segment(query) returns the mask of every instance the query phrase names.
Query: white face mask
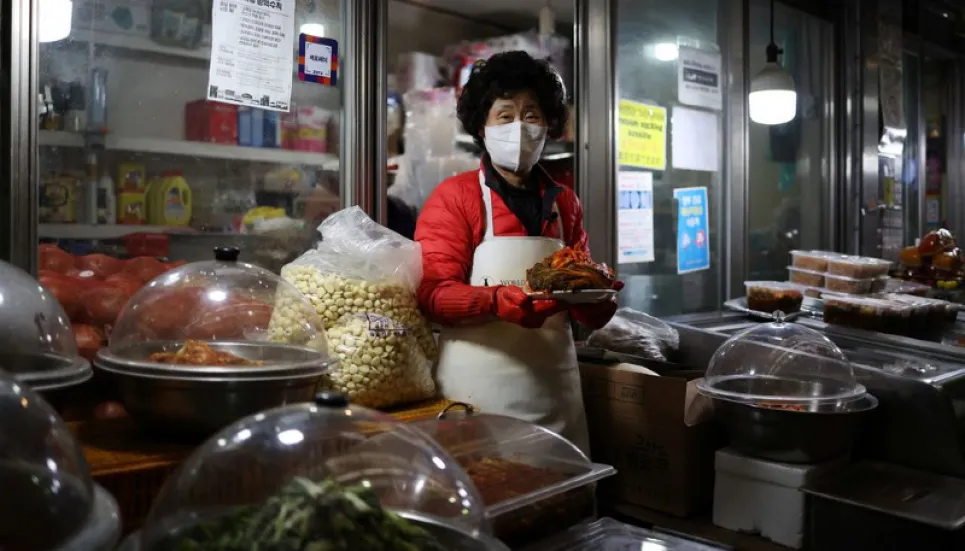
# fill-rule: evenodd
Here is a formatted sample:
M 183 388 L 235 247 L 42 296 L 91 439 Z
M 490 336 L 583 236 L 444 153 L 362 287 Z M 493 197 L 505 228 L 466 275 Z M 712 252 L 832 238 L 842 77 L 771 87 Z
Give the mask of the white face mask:
M 497 166 L 515 172 L 527 172 L 536 164 L 540 157 L 545 143 L 547 128 L 541 125 L 519 121 L 485 127 L 485 143 L 492 162 Z

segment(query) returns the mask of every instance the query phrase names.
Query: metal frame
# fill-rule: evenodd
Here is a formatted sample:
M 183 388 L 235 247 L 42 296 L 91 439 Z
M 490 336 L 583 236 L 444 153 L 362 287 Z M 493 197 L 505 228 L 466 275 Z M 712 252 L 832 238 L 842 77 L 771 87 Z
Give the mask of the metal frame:
M 340 194 L 343 207 L 357 205 L 377 221 L 385 224 L 387 212 L 387 181 L 386 136 L 385 132 L 387 115 L 387 24 L 388 0 L 341 0 L 344 41 L 347 47 L 342 57 L 343 85 L 343 104 L 341 125 L 340 170 Z
M 726 146 L 723 160 L 724 176 L 721 185 L 723 196 L 719 203 L 724 219 L 723 243 L 719 244 L 721 268 L 722 300 L 745 295 L 744 283 L 749 269 L 746 252 L 748 232 L 749 180 L 747 94 L 751 77 L 747 68 L 751 53 L 749 35 L 750 0 L 741 0 L 739 10 L 735 8 L 736 2 L 724 3 L 728 8 L 721 9 L 719 27 L 725 34 L 722 41 L 726 79 L 729 84 L 726 105 L 723 114 L 723 127 Z
M 615 136 L 617 111 L 615 105 L 616 73 L 614 59 L 616 34 L 613 30 L 616 3 L 612 0 L 577 0 L 575 51 L 579 57 L 576 66 L 576 87 L 579 92 L 577 105 L 576 160 L 577 188 L 585 215 L 584 223 L 594 257 L 599 261 L 614 265 L 617 257 L 615 227 L 616 214 L 615 185 L 616 158 Z
M 37 140 L 37 75 L 38 67 L 36 34 L 38 22 L 38 0 L 15 0 L 3 4 L 4 10 L 0 17 L 2 36 L 6 38 L 0 46 L 3 50 L 0 65 L 2 102 L 5 107 L 0 113 L 2 147 L 5 152 L 2 158 L 2 175 L 7 183 L 0 192 L 0 202 L 6 219 L 0 231 L 3 241 L 0 245 L 0 255 L 13 264 L 32 273 L 36 272 L 37 252 L 38 191 L 39 183 Z

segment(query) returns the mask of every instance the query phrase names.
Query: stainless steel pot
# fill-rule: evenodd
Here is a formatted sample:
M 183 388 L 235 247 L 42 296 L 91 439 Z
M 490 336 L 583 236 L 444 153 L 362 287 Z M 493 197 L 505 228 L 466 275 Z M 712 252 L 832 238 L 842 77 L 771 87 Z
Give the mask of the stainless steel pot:
M 239 418 L 285 404 L 311 401 L 322 377 L 331 365 L 323 354 L 311 348 L 266 342 L 212 342 L 208 344 L 217 350 L 229 352 L 244 358 L 264 362 L 263 366 L 199 366 L 166 364 L 150 361 L 151 353 L 176 350 L 184 343 L 168 341 L 160 341 L 129 346 L 118 350 L 101 349 L 95 360 L 95 367 L 111 376 L 127 411 L 138 423 L 151 429 L 175 436 L 201 438 L 208 436 Z
M 715 417 L 728 433 L 731 446 L 744 455 L 778 462 L 808 464 L 820 463 L 846 455 L 850 450 L 860 424 L 869 413 L 877 407 L 878 401 L 873 395 L 867 394 L 855 399 L 831 403 L 814 402 L 803 406 L 803 410 L 792 410 L 714 398 Z

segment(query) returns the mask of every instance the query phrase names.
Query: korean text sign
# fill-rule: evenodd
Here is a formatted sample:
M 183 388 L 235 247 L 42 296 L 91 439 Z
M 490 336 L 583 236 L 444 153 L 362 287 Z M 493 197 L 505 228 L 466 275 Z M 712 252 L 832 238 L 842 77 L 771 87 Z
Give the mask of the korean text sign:
M 677 202 L 677 273 L 681 274 L 703 270 L 710 268 L 710 261 L 707 187 L 693 187 L 674 190 L 674 198 Z

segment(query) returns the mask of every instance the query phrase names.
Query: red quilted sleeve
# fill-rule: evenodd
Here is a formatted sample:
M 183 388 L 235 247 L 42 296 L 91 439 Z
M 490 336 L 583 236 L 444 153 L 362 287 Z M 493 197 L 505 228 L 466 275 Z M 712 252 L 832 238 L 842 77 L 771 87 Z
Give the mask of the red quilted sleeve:
M 419 306 L 430 320 L 447 325 L 457 325 L 488 319 L 493 309 L 495 288 L 475 287 L 468 284 L 474 249 L 474 223 L 479 215 L 467 207 L 466 189 L 476 190 L 475 186 L 467 186 L 456 176 L 445 181 L 437 187 L 424 206 L 417 222 L 415 237 L 422 247 L 423 265 L 423 277 L 418 293 Z

